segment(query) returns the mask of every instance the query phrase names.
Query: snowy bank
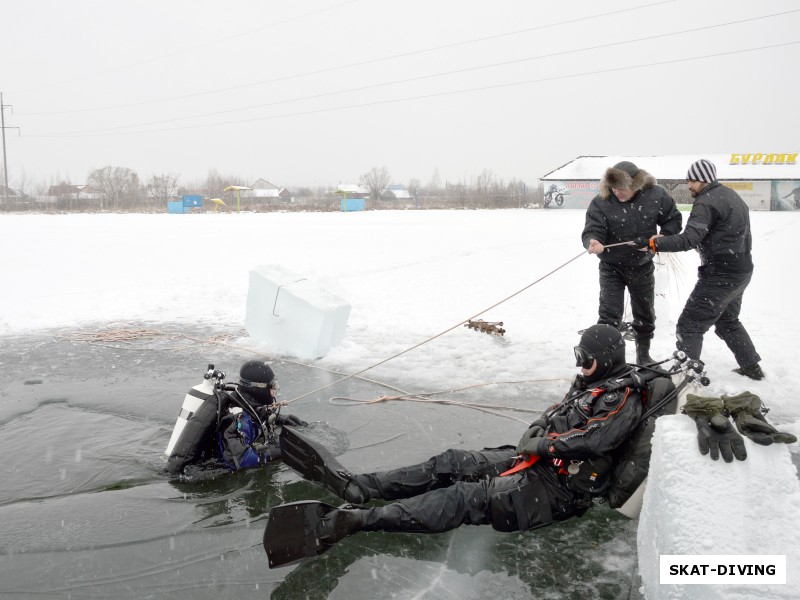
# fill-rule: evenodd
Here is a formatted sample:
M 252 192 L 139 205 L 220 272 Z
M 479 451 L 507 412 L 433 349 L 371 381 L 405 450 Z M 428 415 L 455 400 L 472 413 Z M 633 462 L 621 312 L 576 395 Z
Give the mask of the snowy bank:
M 797 599 L 800 595 L 800 531 L 796 524 L 800 522 L 800 481 L 786 444 L 759 446 L 746 439 L 747 460 L 728 463 L 700 455 L 697 448 L 695 423 L 684 414 L 659 418 L 653 440 L 653 451 L 638 531 L 639 566 L 647 599 L 652 600 L 718 600 Z M 786 555 L 786 585 L 715 584 L 707 585 L 659 584 L 659 559 L 660 555 Z

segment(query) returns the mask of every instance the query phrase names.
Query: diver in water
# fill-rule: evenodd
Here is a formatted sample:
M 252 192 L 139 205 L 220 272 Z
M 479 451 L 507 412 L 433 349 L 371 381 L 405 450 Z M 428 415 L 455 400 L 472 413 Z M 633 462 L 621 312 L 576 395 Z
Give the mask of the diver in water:
M 210 365 L 201 384 L 192 388 L 186 396 L 166 451 L 168 472 L 175 475 L 184 471 L 186 466 L 220 460 L 232 471 L 258 466 L 282 458 L 276 432 L 282 425 L 307 426 L 306 422 L 293 415 L 281 414 L 282 405 L 277 401 L 278 385 L 273 369 L 264 360 L 250 360 L 241 365 L 238 383 L 224 383 L 225 374 Z
M 223 460 L 229 468 L 236 470 L 256 466 L 281 458 L 280 448 L 274 436 L 274 428 L 285 425 L 306 426 L 306 422 L 293 415 L 283 415 L 275 410 L 278 390 L 278 385 L 272 368 L 262 360 L 252 360 L 243 364 L 240 370 L 239 386 L 230 394 L 237 394 L 246 402 L 229 402 L 223 416 L 219 420 L 218 432 L 219 450 Z M 248 405 L 254 409 L 255 415 L 245 407 Z M 257 444 L 262 437 L 265 443 Z

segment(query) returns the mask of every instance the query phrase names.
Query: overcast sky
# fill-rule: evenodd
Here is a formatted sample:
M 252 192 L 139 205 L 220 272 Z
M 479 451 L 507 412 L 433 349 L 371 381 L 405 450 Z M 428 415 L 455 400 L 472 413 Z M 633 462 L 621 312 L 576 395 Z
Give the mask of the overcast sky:
M 798 152 L 800 86 L 800 5 L 794 0 L 644 0 L 545 2 L 530 1 L 408 0 L 401 3 L 363 0 L 327 0 L 294 2 L 186 0 L 33 0 L 3 3 L 0 42 L 0 89 L 4 96 L 7 156 L 10 186 L 34 180 L 85 182 L 91 170 L 109 165 L 133 168 L 144 182 L 153 174 L 174 173 L 184 182 L 203 178 L 211 170 L 241 176 L 245 184 L 262 177 L 279 186 L 311 186 L 353 182 L 374 166 L 387 167 L 396 183 L 430 182 L 437 169 L 442 182 L 469 182 L 486 169 L 505 182 L 515 179 L 530 182 L 579 155 L 634 155 Z

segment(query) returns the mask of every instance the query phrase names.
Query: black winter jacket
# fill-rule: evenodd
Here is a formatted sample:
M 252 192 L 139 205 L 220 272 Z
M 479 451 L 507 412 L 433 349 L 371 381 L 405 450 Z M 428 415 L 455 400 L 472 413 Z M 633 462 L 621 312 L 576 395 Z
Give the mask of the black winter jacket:
M 667 238 L 658 238 L 656 241 L 658 252 L 669 252 L 684 251 L 694 248 L 699 252 L 701 259 L 701 272 L 732 273 L 745 273 L 752 272 L 753 266 L 751 255 L 752 242 L 748 207 L 736 192 L 718 182 L 714 182 L 705 188 L 696 198 L 684 232 Z
M 587 249 L 591 239 L 595 239 L 605 245 L 628 241 L 638 237 L 648 238 L 657 233 L 657 225 L 663 235 L 667 236 L 679 233 L 682 225 L 682 216 L 671 197 L 665 190 L 654 183 L 649 183 L 628 202 L 620 202 L 614 194 L 609 191 L 607 196 L 600 194 L 591 201 L 586 213 L 585 227 L 582 234 L 583 245 Z M 642 265 L 652 260 L 652 254 L 638 250 L 629 246 L 619 246 L 605 251 L 599 255 L 600 260 L 610 263 L 632 266 Z

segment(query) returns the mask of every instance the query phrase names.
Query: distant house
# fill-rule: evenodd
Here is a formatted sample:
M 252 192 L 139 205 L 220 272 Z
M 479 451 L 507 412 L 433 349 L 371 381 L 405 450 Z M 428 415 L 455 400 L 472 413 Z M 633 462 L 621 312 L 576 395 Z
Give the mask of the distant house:
M 19 199 L 25 195 L 12 188 L 6 188 L 4 185 L 0 184 L 0 198 L 8 197 L 10 199 Z
M 103 196 L 103 192 L 89 185 L 79 185 L 79 197 L 83 199 L 99 199 Z
M 292 195 L 290 191 L 285 188 L 279 187 L 262 178 L 260 178 L 250 185 L 251 189 L 242 194 L 242 198 L 254 199 L 273 199 L 288 202 L 292 202 Z
M 50 186 L 46 195 L 49 197 L 60 199 L 77 199 L 80 193 L 81 186 L 69 184 L 61 184 Z
M 380 200 L 400 200 L 405 201 L 413 199 L 412 194 L 401 184 L 391 184 L 380 195 Z
M 349 199 L 366 199 L 369 195 L 369 190 L 366 188 L 358 184 L 342 184 L 340 183 L 337 188 L 335 193 L 345 196 Z
M 49 197 L 65 200 L 92 199 L 97 199 L 101 197 L 101 192 L 90 186 L 85 184 L 81 185 L 66 184 L 61 184 L 50 186 L 46 195 Z

